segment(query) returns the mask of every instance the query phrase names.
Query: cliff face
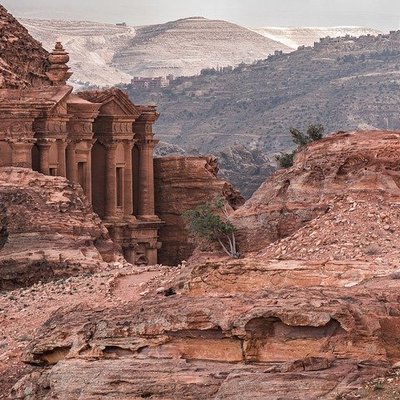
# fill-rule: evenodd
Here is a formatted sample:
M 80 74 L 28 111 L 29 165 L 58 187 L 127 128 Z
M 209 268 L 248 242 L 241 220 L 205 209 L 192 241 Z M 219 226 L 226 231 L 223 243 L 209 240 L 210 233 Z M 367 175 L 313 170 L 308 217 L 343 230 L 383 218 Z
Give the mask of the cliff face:
M 377 398 L 372 385 L 363 385 L 374 377 L 386 375 L 399 360 L 400 313 L 399 226 L 400 215 L 399 170 L 399 133 L 387 132 L 355 133 L 334 135 L 310 146 L 299 154 L 292 169 L 278 172 L 234 216 L 249 235 L 253 223 L 256 231 L 247 242 L 263 251 L 250 257 L 237 260 L 223 258 L 197 263 L 193 260 L 175 268 L 155 267 L 140 272 L 130 269 L 107 280 L 108 291 L 99 291 L 79 304 L 75 302 L 55 311 L 35 334 L 26 349 L 24 358 L 30 369 L 19 373 L 20 378 L 11 391 L 11 399 L 40 400 L 59 398 L 71 400 L 84 396 L 86 400 L 140 398 L 164 399 L 169 398 L 209 400 L 277 400 L 291 396 L 297 400 Z M 165 180 L 168 210 L 178 210 L 179 197 L 173 197 L 186 179 L 194 180 L 200 173 L 183 158 L 164 160 L 170 171 L 173 165 L 178 174 Z M 7 317 L 24 299 L 21 294 L 12 292 L 14 300 L 0 297 L 0 308 L 7 313 L 0 315 L 1 329 L 10 330 L 15 322 Z M 20 364 L 2 366 L 0 357 L 0 379 L 11 376 Z M 399 375 L 392 371 L 392 388 L 387 398 L 398 395 Z M 271 221 L 275 221 L 286 237 L 281 240 Z M 203 168 L 211 163 L 200 159 L 194 162 Z M 195 191 L 203 185 L 198 182 L 192 185 Z M 269 245 L 269 236 L 279 239 Z M 365 242 L 376 247 L 363 248 Z M 16 376 L 6 380 L 15 384 Z
M 168 265 L 176 265 L 183 260 L 187 260 L 191 255 L 196 245 L 189 237 L 184 221 L 181 216 L 183 212 L 194 207 L 199 204 L 209 202 L 218 197 L 224 197 L 231 207 L 235 209 L 244 203 L 243 197 L 227 182 L 216 177 L 218 171 L 217 160 L 212 157 L 157 157 L 154 162 L 155 172 L 156 214 L 166 223 L 160 230 L 159 240 L 163 243 L 159 253 L 159 262 Z
M 0 168 L 0 290 L 18 286 L 25 286 L 41 280 L 48 280 L 95 270 L 104 265 L 106 261 L 112 261 L 118 258 L 116 250 L 98 216 L 94 214 L 81 189 L 64 178 L 45 176 L 27 169 L 17 168 Z
M 29 86 L 36 86 L 42 84 L 49 84 L 49 80 L 45 74 L 48 53 L 42 48 L 41 44 L 30 36 L 26 28 L 21 25 L 4 7 L 0 5 L 0 88 L 17 88 Z
M 379 219 L 383 226 L 390 225 L 390 220 L 396 221 L 396 210 L 387 203 L 386 198 L 397 201 L 400 197 L 400 132 L 368 131 L 335 134 L 312 144 L 297 155 L 293 168 L 278 171 L 261 186 L 244 206 L 236 212 L 233 218 L 242 235 L 241 247 L 242 251 L 258 251 L 266 248 L 270 243 L 288 236 L 318 217 L 327 219 L 325 228 L 337 229 L 337 240 L 345 240 L 345 236 L 339 233 L 345 228 L 349 230 L 353 224 L 359 225 L 362 230 L 353 229 L 354 233 L 365 243 L 368 238 L 361 238 L 367 227 L 367 220 Z M 368 208 L 368 204 L 376 208 L 371 217 L 362 214 L 361 207 Z M 352 215 L 354 220 L 348 226 L 340 220 L 347 221 Z M 336 222 L 328 221 L 336 213 Z M 305 246 L 298 251 L 306 251 L 311 250 Z M 386 206 L 390 207 L 388 212 L 383 210 Z M 334 212 L 328 212 L 335 207 Z M 322 223 L 317 219 L 316 224 Z M 323 237 L 319 236 L 322 244 Z M 340 248 L 340 243 L 335 243 Z
M 83 393 L 87 400 L 132 398 L 222 400 L 278 400 L 293 392 L 293 380 L 297 386 L 295 400 L 335 399 L 344 396 L 374 377 L 385 374 L 390 366 L 399 360 L 400 354 L 396 341 L 400 333 L 398 295 L 400 287 L 399 270 L 378 261 L 369 263 L 351 262 L 269 261 L 261 258 L 232 261 L 226 260 L 199 265 L 194 265 L 133 276 L 116 277 L 108 302 L 100 305 L 90 303 L 64 307 L 53 314 L 36 334 L 25 355 L 25 361 L 36 367 L 15 385 L 12 391 L 11 399 L 44 400 L 60 397 L 66 400 L 73 400 Z

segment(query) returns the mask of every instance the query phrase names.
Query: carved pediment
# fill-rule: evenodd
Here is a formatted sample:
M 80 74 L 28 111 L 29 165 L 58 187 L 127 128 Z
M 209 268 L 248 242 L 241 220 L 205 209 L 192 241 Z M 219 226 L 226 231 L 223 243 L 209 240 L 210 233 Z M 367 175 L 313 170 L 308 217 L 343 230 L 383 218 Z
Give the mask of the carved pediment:
M 78 95 L 82 98 L 91 102 L 100 103 L 102 104 L 100 108 L 100 116 L 120 117 L 122 116 L 131 117 L 135 119 L 139 117 L 140 112 L 136 106 L 131 102 L 129 98 L 125 93 L 118 89 L 110 89 L 103 91 L 92 91 L 80 92 Z

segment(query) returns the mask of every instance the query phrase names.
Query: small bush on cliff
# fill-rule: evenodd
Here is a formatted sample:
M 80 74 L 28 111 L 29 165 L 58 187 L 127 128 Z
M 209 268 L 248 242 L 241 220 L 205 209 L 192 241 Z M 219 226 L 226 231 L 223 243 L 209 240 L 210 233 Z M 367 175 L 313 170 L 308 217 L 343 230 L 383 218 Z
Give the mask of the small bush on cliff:
M 240 256 L 237 250 L 235 234 L 236 229 L 230 221 L 227 211 L 225 200 L 221 198 L 217 198 L 213 202 L 199 205 L 198 206 L 183 213 L 183 216 L 187 224 L 188 229 L 193 236 L 212 242 L 218 242 L 225 253 L 234 258 L 239 258 Z
M 274 157 L 281 168 L 288 168 L 292 166 L 294 161 L 294 157 L 297 151 L 308 144 L 315 141 L 322 139 L 324 131 L 323 125 L 319 124 L 317 125 L 310 125 L 307 130 L 305 134 L 298 130 L 294 128 L 290 128 L 290 132 L 293 141 L 297 146 L 296 150 L 295 150 L 290 153 L 282 153 Z

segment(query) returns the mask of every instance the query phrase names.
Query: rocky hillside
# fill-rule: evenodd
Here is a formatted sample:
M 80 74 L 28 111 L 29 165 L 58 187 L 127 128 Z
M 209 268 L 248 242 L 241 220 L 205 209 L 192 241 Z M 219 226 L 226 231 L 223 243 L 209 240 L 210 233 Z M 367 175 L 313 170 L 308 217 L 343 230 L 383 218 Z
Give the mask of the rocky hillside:
M 321 38 L 330 37 L 332 38 L 341 37 L 348 35 L 355 37 L 366 35 L 373 35 L 375 36 L 383 32 L 374 29 L 359 27 L 338 26 L 340 27 L 264 27 L 251 29 L 254 31 L 268 38 L 282 43 L 294 50 L 295 50 L 300 46 L 311 46 Z
M 39 42 L 32 38 L 25 27 L 24 27 L 0 4 L 0 88 L 16 88 L 47 83 L 48 80 L 45 74 L 45 68 L 48 53 L 44 50 Z
M 202 154 L 217 153 L 240 144 L 249 149 L 256 149 L 271 158 L 275 153 L 290 149 L 293 145 L 289 131 L 290 126 L 305 130 L 310 123 L 322 123 L 328 132 L 359 129 L 400 129 L 400 119 L 397 107 L 400 102 L 400 93 L 398 80 L 400 64 L 400 31 L 386 35 L 324 39 L 315 46 L 296 51 L 289 54 L 275 55 L 250 65 L 241 66 L 230 72 L 210 71 L 197 77 L 183 78 L 176 81 L 168 89 L 142 91 L 128 86 L 131 97 L 137 101 L 154 102 L 158 104 L 161 115 L 157 125 L 158 133 L 163 141 L 177 145 L 190 152 L 195 149 Z
M 209 253 L 173 269 L 157 266 L 139 270 L 131 268 L 38 285 L 28 290 L 5 293 L 0 297 L 0 324 L 6 342 L 0 350 L 0 377 L 12 399 L 37 400 L 60 398 L 64 400 L 136 399 L 273 400 L 292 398 L 296 400 L 336 400 L 373 399 L 392 400 L 400 397 L 399 304 L 400 277 L 398 223 L 400 202 L 398 132 L 337 134 L 313 145 L 298 155 L 295 166 L 285 173 L 279 172 L 266 185 L 242 210 L 260 220 L 276 219 L 277 225 L 285 226 L 287 215 L 272 204 L 269 210 L 263 199 L 268 195 L 268 185 L 278 192 L 275 196 L 289 209 L 302 209 L 296 215 L 304 216 L 302 224 L 292 224 L 285 238 L 276 237 L 273 243 L 262 242 L 268 227 L 251 238 L 253 246 L 261 244 L 259 253 L 237 260 L 231 260 Z M 330 199 L 329 207 L 316 213 L 314 199 Z M 27 314 L 28 322 L 17 333 L 13 331 Z M 40 313 L 36 312 L 41 298 L 45 301 Z M 307 251 L 296 250 L 296 246 L 304 247 Z M 55 311 L 55 304 L 64 306 Z M 2 362 L 7 356 L 9 364 Z
M 113 85 L 122 82 L 130 82 L 131 76 L 123 72 L 116 66 L 111 65 L 115 53 L 124 48 L 136 34 L 135 28 L 122 26 L 83 21 L 68 21 L 46 20 L 21 19 L 22 24 L 29 30 L 31 35 L 40 41 L 47 50 L 51 51 L 56 41 L 61 41 L 64 46 L 70 54 L 70 61 L 69 65 L 74 74 L 71 79 L 71 81 L 83 83 L 88 82 L 95 85 Z
M 47 176 L 22 168 L 0 168 L 0 290 L 27 285 L 40 281 L 79 274 L 101 268 L 107 262 L 116 261 L 122 258 L 109 237 L 107 229 L 103 226 L 98 216 L 93 213 L 79 186 L 71 184 L 64 178 Z
M 171 74 L 175 76 L 199 74 L 202 68 L 233 65 L 243 62 L 251 62 L 257 59 L 263 58 L 277 50 L 291 50 L 287 46 L 240 26 L 224 21 L 210 20 L 203 18 L 188 18 L 161 24 L 134 28 L 127 26 L 105 24 L 83 21 L 67 21 L 22 19 L 22 22 L 33 36 L 42 42 L 45 48 L 51 49 L 56 40 L 60 40 L 71 55 L 71 64 L 73 68 L 75 80 L 100 85 L 107 85 L 130 81 L 133 76 L 151 77 Z
M 113 61 L 121 70 L 136 76 L 165 76 L 171 73 L 175 76 L 190 75 L 198 74 L 202 68 L 234 66 L 242 62 L 251 62 L 272 53 L 276 50 L 290 50 L 287 46 L 258 34 L 235 24 L 220 20 L 211 20 L 203 18 L 188 18 L 162 24 L 137 28 L 137 34 L 123 50 L 115 54 Z

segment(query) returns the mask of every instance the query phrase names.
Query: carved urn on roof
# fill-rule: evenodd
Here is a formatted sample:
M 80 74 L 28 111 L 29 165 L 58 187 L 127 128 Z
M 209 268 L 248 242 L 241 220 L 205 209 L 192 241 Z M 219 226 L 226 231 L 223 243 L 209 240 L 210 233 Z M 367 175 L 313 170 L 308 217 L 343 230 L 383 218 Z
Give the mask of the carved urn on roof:
M 54 49 L 50 54 L 48 58 L 50 65 L 46 74 L 52 83 L 53 86 L 60 86 L 65 85 L 67 81 L 71 76 L 73 72 L 69 72 L 70 68 L 66 65 L 69 61 L 69 55 L 62 46 L 61 42 L 57 42 Z

